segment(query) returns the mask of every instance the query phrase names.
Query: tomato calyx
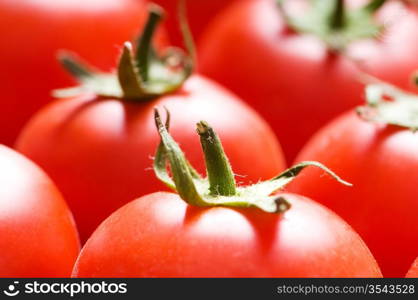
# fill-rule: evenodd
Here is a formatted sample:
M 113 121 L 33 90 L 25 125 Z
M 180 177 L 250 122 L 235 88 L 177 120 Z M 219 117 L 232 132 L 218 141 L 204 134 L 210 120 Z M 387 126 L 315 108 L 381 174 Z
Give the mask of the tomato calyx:
M 312 6 L 306 15 L 300 16 L 290 16 L 285 9 L 285 0 L 276 0 L 280 11 L 288 27 L 295 32 L 303 34 L 313 34 L 323 41 L 331 51 L 341 52 L 352 42 L 366 38 L 377 38 L 383 29 L 383 25 L 378 24 L 373 20 L 374 13 L 387 1 L 383 0 L 371 0 L 365 5 L 359 8 L 347 10 L 344 0 L 312 0 Z
M 384 82 L 377 82 L 366 85 L 365 89 L 366 101 L 366 105 L 358 107 L 357 110 L 358 115 L 365 120 L 374 122 L 387 124 L 407 128 L 415 132 L 418 130 L 418 94 L 414 94 L 400 89 L 394 86 Z M 418 77 L 416 74 L 413 78 L 414 82 L 418 85 Z
M 194 50 L 191 35 L 185 17 L 181 18 L 181 25 L 188 54 L 179 48 L 170 47 L 160 55 L 152 45 L 152 39 L 163 16 L 163 10 L 158 5 L 150 5 L 148 19 L 134 51 L 131 42 L 124 42 L 116 73 L 107 73 L 99 71 L 73 54 L 66 52 L 60 52 L 59 59 L 62 65 L 78 82 L 79 86 L 71 88 L 61 89 L 54 91 L 54 97 L 71 97 L 87 92 L 93 93 L 99 96 L 118 98 L 135 101 L 146 101 L 177 90 L 192 73 L 194 68 Z
M 343 180 L 328 168 L 318 162 L 310 161 L 302 162 L 288 169 L 272 179 L 247 186 L 236 186 L 233 171 L 223 149 L 220 139 L 210 125 L 203 121 L 197 123 L 197 129 L 204 154 L 207 173 L 207 178 L 203 178 L 191 165 L 178 145 L 168 132 L 168 120 L 164 126 L 157 108 L 155 114 L 155 121 L 161 140 L 156 152 L 154 162 L 154 170 L 157 177 L 170 188 L 176 191 L 183 200 L 191 205 L 203 207 L 211 207 L 218 206 L 242 208 L 254 207 L 269 213 L 279 213 L 290 209 L 290 203 L 284 197 L 275 195 L 277 191 L 283 188 L 294 179 L 304 169 L 309 166 L 314 166 L 323 170 L 341 183 L 350 186 L 351 184 Z M 170 174 L 167 169 L 169 164 Z

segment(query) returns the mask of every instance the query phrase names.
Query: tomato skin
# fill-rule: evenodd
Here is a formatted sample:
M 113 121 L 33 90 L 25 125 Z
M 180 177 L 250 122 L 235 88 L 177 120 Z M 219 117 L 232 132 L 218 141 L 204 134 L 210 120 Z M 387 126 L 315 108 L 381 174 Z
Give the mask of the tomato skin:
M 0 277 L 69 277 L 79 251 L 79 243 L 77 231 L 71 213 L 57 188 L 44 172 L 26 158 L 7 147 L 0 145 L 0 258 Z
M 418 278 L 418 257 L 414 262 L 406 275 L 407 278 Z
M 194 76 L 185 83 L 182 89 L 177 92 L 146 103 L 137 103 L 112 99 L 97 99 L 94 95 L 58 100 L 45 108 L 26 126 L 18 140 L 16 148 L 42 166 L 50 175 L 63 193 L 73 211 L 83 241 L 87 238 L 103 219 L 125 203 L 141 195 L 163 189 L 163 185 L 157 180 L 152 170 L 152 159 L 160 139 L 154 124 L 153 107 L 168 108 L 172 118 L 170 131 L 180 143 L 191 163 L 203 173 L 204 167 L 199 139 L 195 130 L 196 123 L 201 120 L 206 120 L 216 129 L 223 141 L 225 150 L 233 165 L 236 174 L 249 174 L 243 178 L 239 177 L 238 181 L 248 182 L 271 178 L 286 168 L 279 144 L 268 125 L 253 111 L 231 94 L 216 84 L 200 76 Z
M 345 56 L 331 53 L 318 39 L 312 36 L 289 33 L 276 7 L 274 0 L 250 0 L 235 4 L 218 17 L 202 37 L 199 47 L 199 70 L 205 75 L 219 82 L 237 94 L 258 111 L 272 126 L 282 144 L 288 162 L 293 161 L 298 152 L 309 137 L 328 121 L 347 110 L 361 103 L 363 99 L 363 86 L 359 79 L 358 69 L 353 62 Z M 412 11 L 400 9 L 401 3 L 387 3 L 380 14 L 382 20 L 396 20 L 392 23 L 385 22 L 388 27 L 382 41 L 368 40 L 352 44 L 347 50 L 347 56 L 360 61 L 363 69 L 376 77 L 404 88 L 412 88 L 409 78 L 413 71 L 418 69 L 418 15 Z
M 245 0 L 186 0 L 187 18 L 194 39 L 198 41 L 200 37 L 208 25 L 216 15 L 228 6 L 236 2 L 247 1 Z M 178 0 L 155 0 L 154 2 L 162 6 L 165 10 L 167 15 L 166 18 L 166 27 L 172 44 L 180 47 L 184 46 L 183 38 L 181 34 L 178 17 Z
M 138 33 L 147 16 L 144 0 L 61 0 L 57 1 L 41 0 L 36 1 L 28 0 L 1 0 L 0 5 L 0 35 L 5 42 L 0 48 L 0 78 L 2 93 L 0 104 L 0 143 L 12 145 L 21 128 L 31 115 L 48 102 L 52 101 L 50 90 L 76 84 L 63 70 L 56 59 L 57 51 L 63 49 L 75 52 L 95 66 L 107 70 L 113 67 L 119 52 L 117 45 L 134 38 Z
M 381 277 L 380 272 L 374 259 L 367 248 L 355 232 L 337 216 L 330 211 L 306 198 L 291 194 L 282 194 L 292 201 L 292 207 L 283 216 L 279 214 L 269 214 L 255 209 L 203 208 L 189 206 L 176 194 L 159 192 L 147 195 L 129 203 L 117 211 L 101 224 L 85 245 L 78 259 L 73 272 L 73 277 L 272 277 Z
M 316 200 L 333 210 L 351 225 L 360 235 L 369 247 L 380 266 L 384 275 L 390 277 L 403 277 L 413 259 L 417 256 L 418 242 L 418 222 L 416 216 L 418 205 L 416 194 L 416 183 L 418 179 L 418 173 L 413 171 L 418 169 L 418 136 L 409 130 L 367 122 L 360 118 L 352 111 L 341 116 L 320 130 L 306 145 L 295 161 L 316 160 L 326 165 L 344 179 L 354 185 L 350 188 L 340 186 L 328 178 L 320 177 L 321 173 L 311 169 L 304 171 L 298 178 L 287 187 L 289 191 L 296 192 Z

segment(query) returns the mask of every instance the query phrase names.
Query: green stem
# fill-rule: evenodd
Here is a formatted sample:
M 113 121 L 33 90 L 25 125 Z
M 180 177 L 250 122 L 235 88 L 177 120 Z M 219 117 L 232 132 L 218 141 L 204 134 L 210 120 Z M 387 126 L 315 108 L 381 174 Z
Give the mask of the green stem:
M 144 82 L 148 81 L 149 77 L 149 70 L 152 48 L 152 40 L 156 29 L 163 16 L 163 11 L 159 6 L 152 4 L 149 9 L 149 15 L 143 31 L 141 36 L 138 40 L 137 48 L 135 56 L 137 61 L 139 72 L 141 78 Z
M 372 0 L 362 9 L 365 11 L 366 11 L 371 14 L 377 11 L 386 1 L 387 0 Z
M 219 138 L 212 128 L 205 122 L 202 121 L 197 124 L 197 131 L 199 135 L 203 151 L 204 152 L 207 174 L 210 186 L 209 189 L 212 196 L 232 196 L 236 194 L 236 186 L 233 172 L 229 162 L 225 154 Z
M 333 30 L 337 31 L 342 29 L 345 25 L 345 5 L 344 0 L 335 0 L 334 8 L 331 14 L 330 19 L 330 28 Z
M 185 47 L 190 58 L 190 62 L 188 66 L 186 66 L 187 71 L 190 75 L 192 73 L 196 65 L 196 52 L 194 40 L 187 19 L 186 1 L 184 0 L 179 0 L 179 3 L 178 16 L 181 32 Z
M 86 66 L 86 64 L 81 63 L 75 56 L 70 53 L 65 51 L 61 51 L 58 55 L 58 59 L 61 65 L 75 78 L 80 81 L 81 81 L 86 78 L 90 78 L 94 75 L 94 71 L 90 70 L 90 68 Z

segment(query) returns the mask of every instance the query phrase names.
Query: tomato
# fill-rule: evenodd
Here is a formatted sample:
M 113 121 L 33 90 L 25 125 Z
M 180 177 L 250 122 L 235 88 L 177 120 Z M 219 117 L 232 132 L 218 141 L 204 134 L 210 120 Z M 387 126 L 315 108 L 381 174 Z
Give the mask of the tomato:
M 221 207 L 201 208 L 188 205 L 176 194 L 159 192 L 147 195 L 128 204 L 117 211 L 102 223 L 85 245 L 78 259 L 73 272 L 73 277 L 380 277 L 380 272 L 375 261 L 367 248 L 355 232 L 335 214 L 310 200 L 297 195 L 284 194 L 292 203 L 292 207 L 284 215 L 270 214 L 253 209 L 234 209 Z
M 406 277 L 413 278 L 418 278 L 418 258 L 417 258 L 412 265 L 406 276 Z
M 101 224 L 86 243 L 75 265 L 73 277 L 282 277 L 322 277 L 326 276 L 341 277 L 377 277 L 381 276 L 376 262 L 365 245 L 356 233 L 334 213 L 306 198 L 299 195 L 279 192 L 285 185 L 294 179 L 305 167 L 316 166 L 326 171 L 341 183 L 347 184 L 325 167 L 315 162 L 306 162 L 296 165 L 270 180 L 247 186 L 237 185 L 232 168 L 224 151 L 219 137 L 205 120 L 196 125 L 205 159 L 207 178 L 200 177 L 161 121 L 157 110 L 155 119 L 161 140 L 155 155 L 154 170 L 158 178 L 175 190 L 178 194 L 163 192 L 152 193 L 132 201 L 115 212 Z
M 217 14 L 228 6 L 235 2 L 240 2 L 246 0 L 186 0 L 187 14 L 187 18 L 190 25 L 193 36 L 197 41 L 199 39 L 204 30 L 217 15 Z M 155 0 L 154 2 L 162 6 L 167 12 L 166 27 L 172 43 L 177 46 L 183 46 L 183 39 L 180 32 L 178 21 L 178 10 L 179 0 Z
M 348 112 L 321 129 L 305 146 L 295 161 L 315 160 L 327 165 L 331 169 L 346 180 L 353 184 L 353 188 L 346 188 L 325 179 L 318 180 L 318 171 L 310 169 L 289 185 L 289 191 L 300 193 L 316 200 L 335 211 L 355 229 L 365 241 L 376 258 L 385 276 L 392 277 L 403 277 L 412 261 L 417 256 L 418 242 L 418 222 L 415 214 L 418 209 L 418 203 L 416 195 L 416 183 L 418 179 L 418 173 L 414 171 L 418 168 L 418 136 L 408 129 L 366 121 L 357 116 L 355 112 Z
M 0 143 L 12 144 L 21 128 L 31 115 L 44 105 L 52 100 L 50 90 L 75 83 L 63 71 L 56 59 L 57 50 L 66 49 L 76 52 L 99 67 L 107 70 L 112 67 L 119 52 L 117 45 L 134 37 L 146 17 L 144 0 L 61 0 L 57 1 L 45 0 L 1 0 L 0 5 L 0 35 L 3 41 L 0 51 L 0 79 L 2 90 L 2 96 L 0 102 Z
M 155 155 L 154 170 L 157 177 L 178 193 L 157 192 L 139 198 L 127 204 L 115 212 L 101 224 L 86 243 L 75 265 L 73 277 L 296 277 L 329 276 L 340 277 L 355 276 L 380 277 L 380 272 L 376 262 L 365 245 L 355 232 L 335 214 L 310 200 L 299 195 L 279 192 L 285 185 L 293 180 L 306 167 L 315 166 L 324 170 L 341 183 L 348 184 L 324 166 L 314 162 L 305 162 L 292 167 L 272 179 L 249 186 L 237 185 L 232 168 L 225 153 L 219 137 L 207 121 L 200 121 L 196 126 L 205 159 L 207 178 L 203 178 L 196 172 L 176 142 L 167 131 L 157 110 L 154 116 L 161 140 Z
M 42 170 L 26 158 L 14 151 L 0 144 L 0 251 L 1 255 L 0 264 L 0 277 L 68 277 L 71 273 L 72 268 L 79 252 L 79 244 L 77 231 L 70 211 L 57 188 Z
M 274 0 L 250 0 L 237 3 L 220 15 L 202 37 L 199 47 L 199 68 L 202 73 L 216 80 L 240 96 L 259 112 L 273 128 L 284 148 L 285 155 L 289 162 L 293 160 L 307 139 L 324 124 L 339 114 L 361 103 L 362 87 L 359 71 L 366 72 L 374 76 L 404 88 L 412 88 L 407 78 L 412 71 L 418 68 L 418 14 L 412 10 L 405 8 L 401 2 L 392 1 L 385 4 L 377 14 L 378 22 L 385 25 L 386 29 L 378 39 L 363 39 L 349 43 L 344 51 L 333 51 L 319 39 L 312 35 L 292 32 L 285 23 Z M 304 7 L 291 7 L 289 14 L 300 15 L 305 13 Z M 291 5 L 297 1 L 285 1 Z M 362 29 L 369 28 L 363 25 Z

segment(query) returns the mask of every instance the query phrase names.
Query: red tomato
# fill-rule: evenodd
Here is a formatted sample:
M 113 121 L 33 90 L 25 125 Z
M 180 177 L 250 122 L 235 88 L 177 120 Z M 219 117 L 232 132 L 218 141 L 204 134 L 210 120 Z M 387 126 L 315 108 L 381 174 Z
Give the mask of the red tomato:
M 413 278 L 418 278 L 418 257 L 414 262 L 407 274 L 406 277 Z
M 199 39 L 204 30 L 215 16 L 226 7 L 235 2 L 240 2 L 246 0 L 186 0 L 187 14 L 187 18 L 194 38 L 197 40 Z M 167 11 L 166 26 L 171 42 L 177 46 L 183 46 L 183 40 L 178 21 L 178 8 L 179 0 L 155 0 L 154 2 L 162 6 Z
M 2 91 L 2 97 L 0 101 L 0 142 L 12 145 L 19 131 L 29 117 L 45 104 L 53 99 L 49 96 L 52 89 L 75 83 L 63 71 L 56 59 L 57 50 L 64 49 L 74 51 L 95 65 L 106 70 L 113 66 L 119 51 L 117 45 L 134 37 L 146 17 L 144 1 L 140 0 L 36 0 L 1 0 L 0 5 L 0 35 L 3 41 L 0 50 L 0 79 Z
M 0 251 L 1 255 L 0 264 L 0 277 L 68 277 L 79 252 L 79 243 L 76 228 L 71 213 L 57 188 L 44 172 L 27 159 L 7 147 L 0 145 Z
M 381 277 L 380 271 L 374 259 L 365 245 L 354 231 L 334 213 L 306 198 L 292 194 L 282 194 L 292 203 L 292 207 L 283 214 L 271 214 L 255 209 L 235 209 L 222 207 L 202 208 L 187 205 L 177 194 L 167 193 L 153 193 L 129 203 L 117 211 L 102 223 L 85 245 L 78 259 L 73 272 L 73 277 L 314 277 Z
M 346 188 L 337 184 L 326 178 L 319 179 L 317 170 L 308 169 L 289 185 L 289 190 L 313 198 L 333 210 L 349 223 L 362 237 L 376 258 L 385 276 L 394 277 L 403 277 L 411 263 L 418 253 L 418 222 L 416 215 L 418 204 L 416 190 L 418 162 L 418 135 L 407 129 L 364 121 L 353 112 L 348 112 L 329 124 L 314 136 L 297 157 L 296 161 L 315 160 L 326 165 L 344 179 L 353 184 L 353 188 Z
M 368 39 L 350 44 L 343 55 L 330 52 L 323 42 L 311 35 L 291 33 L 280 14 L 275 0 L 251 0 L 237 3 L 219 16 L 202 38 L 199 49 L 200 72 L 218 81 L 236 93 L 262 114 L 273 128 L 282 144 L 288 162 L 292 161 L 306 140 L 318 129 L 333 117 L 361 103 L 362 87 L 358 73 L 360 69 L 384 80 L 405 88 L 410 85 L 407 79 L 414 69 L 418 69 L 418 15 L 402 6 L 401 2 L 388 2 L 380 11 L 378 19 L 387 26 L 383 36 L 375 40 Z
M 162 186 L 152 173 L 152 157 L 160 139 L 155 130 L 153 115 L 154 106 L 169 108 L 172 116 L 170 131 L 185 150 L 191 162 L 198 166 L 199 171 L 204 171 L 200 146 L 195 137 L 194 124 L 203 119 L 211 123 L 223 140 L 226 152 L 229 156 L 237 174 L 247 174 L 240 181 L 249 182 L 272 177 L 285 168 L 284 160 L 279 146 L 270 128 L 257 114 L 220 86 L 200 76 L 192 76 L 179 91 L 148 102 L 134 102 L 117 99 L 104 99 L 91 95 L 59 100 L 50 104 L 37 114 L 23 131 L 17 143 L 17 149 L 35 161 L 47 171 L 60 188 L 72 209 L 83 240 L 87 239 L 100 222 L 115 210 L 127 202 L 141 195 L 161 190 Z

